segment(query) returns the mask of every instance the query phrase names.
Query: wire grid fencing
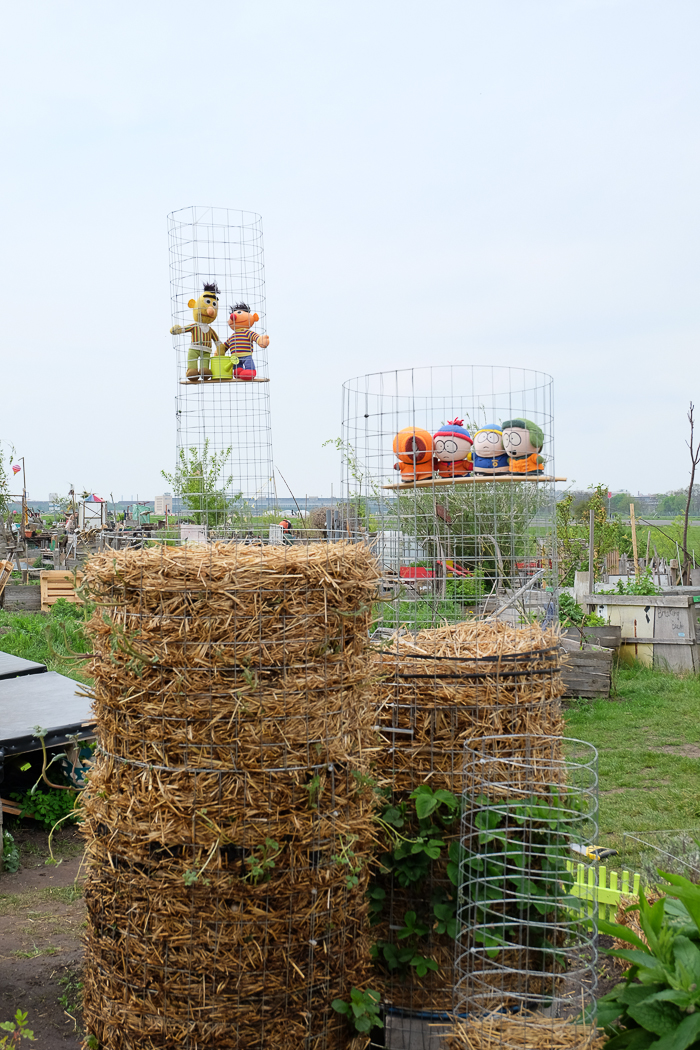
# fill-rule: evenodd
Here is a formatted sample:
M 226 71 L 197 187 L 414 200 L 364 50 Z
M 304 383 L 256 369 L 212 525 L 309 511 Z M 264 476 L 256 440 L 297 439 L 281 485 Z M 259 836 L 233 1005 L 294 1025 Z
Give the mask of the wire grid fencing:
M 598 798 L 597 753 L 593 745 L 548 734 L 510 733 L 471 738 L 464 748 L 464 786 L 458 907 L 456 1013 L 467 1018 L 467 1033 L 473 1026 L 476 1038 L 484 1024 L 491 1025 L 494 1015 L 515 1014 L 523 1030 L 510 1025 L 511 1039 L 503 1038 L 504 1045 L 524 1046 L 529 1027 L 547 1028 L 548 1020 L 572 1019 L 593 1006 L 596 987 L 596 936 L 594 908 L 572 896 L 573 877 L 571 870 L 572 846 L 584 848 L 596 841 Z M 584 1043 L 590 1039 L 590 1031 L 582 1028 L 577 1037 Z
M 465 784 L 464 743 L 496 733 L 556 737 L 562 733 L 560 655 L 555 632 L 535 624 L 517 629 L 503 622 L 470 621 L 386 640 L 375 658 L 375 705 L 378 729 L 383 746 L 375 762 L 382 798 L 378 819 L 383 849 L 379 856 L 381 868 L 370 884 L 375 966 L 374 987 L 381 990 L 384 1009 L 384 1030 L 373 1032 L 372 1045 L 402 1050 L 436 1050 L 451 1028 L 455 986 L 459 979 L 454 942 L 459 928 L 458 897 L 465 871 L 460 865 L 461 817 Z
M 496 613 L 519 625 L 533 617 L 549 621 L 556 613 L 557 565 L 552 377 L 531 370 L 491 366 L 428 366 L 372 374 L 347 381 L 343 387 L 342 447 L 344 464 L 343 481 L 348 531 L 368 536 L 383 569 L 385 602 L 376 626 L 385 629 L 404 625 L 410 629 Z M 503 424 L 511 424 L 510 433 L 523 450 L 539 447 L 527 456 L 507 455 L 504 449 Z
M 191 340 L 189 334 L 173 335 L 176 364 L 177 465 L 186 467 L 179 494 L 196 524 L 203 525 L 216 536 L 229 536 L 250 521 L 256 499 L 270 500 L 275 494 L 274 484 L 269 387 L 268 351 L 255 344 L 253 356 L 257 373 L 255 381 L 227 381 L 214 378 L 190 383 L 186 378 Z M 262 220 L 259 214 L 234 209 L 192 206 L 168 214 L 172 325 L 186 326 L 194 321 L 188 302 L 200 298 L 205 283 L 215 283 L 218 288 L 218 315 L 210 324 L 223 343 L 231 334 L 228 323 L 230 309 L 241 301 L 260 316 L 253 329 L 260 334 L 266 334 L 266 303 Z
M 94 701 L 99 746 L 83 806 L 88 862 L 85 892 L 88 918 L 83 1024 L 105 1050 L 268 1050 L 335 1050 L 346 1045 L 347 1021 L 330 1007 L 335 998 L 349 1001 L 351 987 L 363 987 L 370 967 L 366 892 L 373 838 L 372 794 L 367 774 L 375 738 L 369 689 L 368 625 L 378 571 L 366 546 L 339 543 L 289 548 L 216 544 L 113 552 L 96 555 L 84 566 L 84 587 L 98 607 L 92 620 Z

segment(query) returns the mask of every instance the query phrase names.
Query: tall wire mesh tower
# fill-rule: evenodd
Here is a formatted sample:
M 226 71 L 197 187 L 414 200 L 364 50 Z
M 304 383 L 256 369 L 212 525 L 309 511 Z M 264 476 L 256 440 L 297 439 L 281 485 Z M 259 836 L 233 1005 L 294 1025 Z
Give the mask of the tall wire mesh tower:
M 346 381 L 343 388 L 344 492 L 348 531 L 367 535 L 383 568 L 384 598 L 376 626 L 419 628 L 494 614 L 518 626 L 533 619 L 551 619 L 556 613 L 556 593 L 558 589 L 552 387 L 550 375 L 522 368 L 465 365 L 419 367 L 372 374 Z M 517 455 L 511 441 L 521 442 L 520 449 L 529 455 Z
M 186 484 L 184 511 L 219 535 L 232 534 L 250 515 L 255 499 L 265 508 L 274 491 L 267 348 L 253 346 L 257 381 L 186 381 L 190 334 L 173 335 L 177 373 L 176 402 L 178 466 L 186 462 L 189 480 Z M 241 301 L 260 317 L 253 330 L 265 334 L 266 310 L 262 218 L 257 213 L 225 208 L 191 206 L 168 214 L 172 325 L 186 326 L 193 322 L 193 313 L 187 302 L 200 297 L 205 283 L 218 285 L 218 317 L 210 322 L 222 343 L 231 333 L 228 324 L 230 309 Z M 199 493 L 196 472 L 203 477 Z

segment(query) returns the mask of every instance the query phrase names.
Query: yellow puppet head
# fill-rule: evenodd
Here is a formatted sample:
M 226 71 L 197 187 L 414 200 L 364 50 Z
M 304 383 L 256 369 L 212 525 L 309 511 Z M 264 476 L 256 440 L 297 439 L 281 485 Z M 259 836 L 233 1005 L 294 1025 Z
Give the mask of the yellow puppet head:
M 189 300 L 188 305 L 193 311 L 194 322 L 205 323 L 210 323 L 216 319 L 218 311 L 218 301 L 219 291 L 216 283 L 205 283 L 203 292 L 197 300 L 193 299 Z

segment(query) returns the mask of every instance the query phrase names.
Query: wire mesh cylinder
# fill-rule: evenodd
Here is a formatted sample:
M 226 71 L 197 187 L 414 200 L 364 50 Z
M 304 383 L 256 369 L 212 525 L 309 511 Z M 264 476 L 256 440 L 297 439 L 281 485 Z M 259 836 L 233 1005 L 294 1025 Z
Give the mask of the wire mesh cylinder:
M 591 1004 L 596 988 L 595 924 L 586 923 L 588 912 L 572 893 L 580 852 L 572 852 L 572 845 L 582 849 L 594 842 L 597 832 L 597 752 L 591 744 L 555 736 L 526 733 L 481 737 L 465 745 L 464 788 L 458 914 L 456 1011 L 477 1020 L 494 1011 L 521 1012 L 523 1017 L 544 1010 L 551 1018 L 572 1017 Z
M 330 1008 L 333 998 L 349 999 L 352 986 L 362 987 L 369 969 L 366 889 L 373 841 L 372 800 L 367 777 L 373 717 L 368 690 L 367 626 L 377 572 L 366 547 L 341 544 L 257 548 L 218 544 L 107 553 L 86 563 L 84 579 L 101 611 L 89 624 L 94 646 L 95 709 L 99 747 L 85 802 L 88 867 L 85 892 L 88 914 L 84 1017 L 86 1027 L 106 1050 L 268 1050 L 338 1050 L 345 1045 L 347 1022 Z
M 552 377 L 529 369 L 462 365 L 421 367 L 373 374 L 346 381 L 343 388 L 344 490 L 349 529 L 369 533 L 384 572 L 385 602 L 377 626 L 385 629 L 405 624 L 410 629 L 499 611 L 517 625 L 536 615 L 542 619 L 553 615 L 556 586 L 556 559 Z M 537 447 L 539 451 L 521 455 L 505 455 L 502 430 L 508 423 L 510 439 L 525 451 Z
M 190 382 L 186 377 L 192 344 L 190 333 L 173 335 L 177 375 L 176 400 L 178 466 L 184 455 L 188 469 L 187 483 L 181 490 L 185 512 L 191 513 L 196 523 L 210 527 L 218 535 L 227 535 L 250 516 L 250 505 L 255 499 L 267 501 L 273 494 L 273 467 L 269 389 L 268 349 L 255 344 L 253 356 L 256 374 L 253 381 L 217 376 Z M 266 312 L 262 218 L 255 213 L 231 209 L 193 206 L 170 213 L 168 219 L 172 315 L 172 325 L 187 326 L 193 323 L 193 313 L 187 302 L 200 296 L 205 283 L 218 286 L 218 316 L 210 323 L 222 343 L 231 335 L 228 325 L 229 309 L 242 302 L 260 317 L 253 330 L 265 334 Z M 203 480 L 198 488 L 196 477 L 198 466 Z

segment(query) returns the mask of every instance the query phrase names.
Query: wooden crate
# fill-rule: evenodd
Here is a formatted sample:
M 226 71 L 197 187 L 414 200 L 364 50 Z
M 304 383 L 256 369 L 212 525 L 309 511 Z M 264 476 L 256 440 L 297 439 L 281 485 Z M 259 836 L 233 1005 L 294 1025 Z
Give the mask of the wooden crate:
M 606 698 L 610 696 L 613 656 L 613 650 L 596 648 L 587 645 L 582 648 L 575 647 L 569 639 L 561 639 L 567 650 L 562 660 L 562 676 L 565 687 L 564 698 Z
M 75 577 L 72 572 L 64 570 L 45 570 L 40 573 L 41 607 L 41 612 L 47 612 L 58 599 L 62 598 L 71 603 L 83 604 L 75 591 L 76 576 L 79 585 L 83 573 L 77 573 Z
M 0 597 L 0 604 L 6 612 L 39 612 L 41 608 L 40 586 L 8 583 Z

